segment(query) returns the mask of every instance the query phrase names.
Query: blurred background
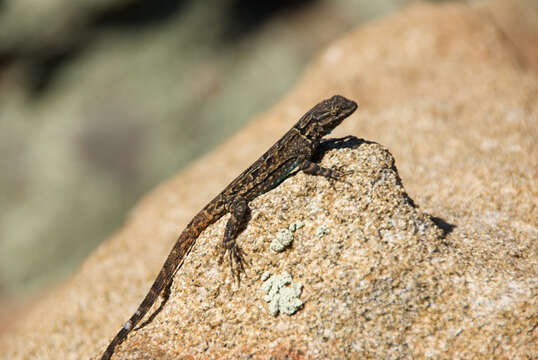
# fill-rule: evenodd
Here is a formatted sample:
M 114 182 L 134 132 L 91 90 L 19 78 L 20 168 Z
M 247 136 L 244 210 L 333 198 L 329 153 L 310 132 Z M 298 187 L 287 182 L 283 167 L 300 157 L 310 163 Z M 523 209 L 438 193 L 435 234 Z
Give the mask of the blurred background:
M 0 0 L 0 307 L 6 311 L 14 304 L 21 304 L 68 275 L 102 241 L 122 224 L 130 209 L 141 195 L 235 132 L 252 116 L 270 107 L 291 87 L 311 57 L 329 42 L 364 21 L 386 15 L 414 2 L 410 0 L 291 0 L 287 1 L 201 0 Z

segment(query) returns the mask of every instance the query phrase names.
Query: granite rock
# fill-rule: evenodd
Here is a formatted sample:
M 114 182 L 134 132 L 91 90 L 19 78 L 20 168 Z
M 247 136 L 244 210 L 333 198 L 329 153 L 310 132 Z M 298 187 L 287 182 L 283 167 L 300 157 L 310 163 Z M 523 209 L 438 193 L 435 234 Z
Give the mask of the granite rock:
M 134 211 L 125 226 L 90 257 L 70 281 L 38 303 L 21 320 L 16 329 L 0 338 L 0 356 L 11 359 L 36 358 L 96 358 L 145 294 L 177 234 L 197 210 L 294 123 L 303 112 L 321 99 L 338 92 L 359 102 L 359 110 L 336 130 L 334 136 L 354 135 L 367 140 L 329 151 L 322 159 L 322 164 L 352 171 L 344 183 L 330 184 L 325 179 L 299 174 L 251 202 L 252 221 L 238 239 L 250 262 L 242 287 L 235 287 L 226 264 L 218 266 L 216 246 L 221 238 L 227 216 L 205 231 L 175 279 L 169 303 L 150 325 L 135 333 L 118 349 L 118 358 L 262 358 L 534 358 L 537 353 L 537 240 L 536 211 L 538 192 L 538 67 L 535 17 L 518 15 L 538 13 L 531 1 L 502 1 L 476 8 L 453 4 L 416 6 L 389 18 L 364 26 L 335 42 L 314 61 L 295 89 L 272 109 L 251 122 L 243 131 L 146 196 Z M 301 298 L 305 305 L 293 315 L 273 317 L 267 311 L 259 278 L 267 271 L 280 274 L 286 271 L 303 286 Z M 300 219 L 304 224 L 290 248 L 280 254 L 268 250 L 272 235 Z M 323 224 L 331 231 L 322 237 L 316 236 L 316 229 Z

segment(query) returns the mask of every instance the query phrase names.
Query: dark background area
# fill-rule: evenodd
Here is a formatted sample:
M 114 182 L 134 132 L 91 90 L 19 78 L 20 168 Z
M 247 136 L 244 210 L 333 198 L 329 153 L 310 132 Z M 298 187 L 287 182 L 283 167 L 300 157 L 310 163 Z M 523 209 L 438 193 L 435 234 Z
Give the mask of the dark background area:
M 272 105 L 291 87 L 312 56 L 327 43 L 366 20 L 387 14 L 413 1 L 405 0 L 368 1 L 364 0 L 302 0 L 255 2 L 243 0 L 174 1 L 110 0 L 70 1 L 0 0 L 0 213 L 0 303 L 18 302 L 35 294 L 46 285 L 67 275 L 108 235 L 118 228 L 140 196 L 233 133 L 251 117 Z

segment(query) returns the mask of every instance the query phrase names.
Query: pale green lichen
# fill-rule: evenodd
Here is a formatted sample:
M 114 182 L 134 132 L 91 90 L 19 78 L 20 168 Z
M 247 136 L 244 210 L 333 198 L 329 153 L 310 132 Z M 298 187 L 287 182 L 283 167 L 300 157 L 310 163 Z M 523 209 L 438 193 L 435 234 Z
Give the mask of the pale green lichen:
M 269 303 L 269 312 L 274 316 L 278 315 L 278 313 L 284 313 L 289 315 L 293 314 L 305 303 L 299 299 L 303 286 L 301 283 L 293 283 L 291 275 L 287 272 L 284 272 L 280 275 L 275 275 L 269 276 L 266 271 L 262 276 L 263 283 L 262 285 L 262 289 L 266 294 L 263 299 Z
M 272 274 L 268 271 L 266 271 L 262 274 L 261 279 L 263 281 L 264 281 L 268 279 L 271 275 Z
M 330 230 L 326 225 L 322 224 L 316 230 L 316 235 L 319 239 L 320 238 L 330 233 Z
M 299 220 L 291 224 L 290 225 L 288 229 L 292 232 L 294 232 L 299 229 L 303 227 L 304 225 L 305 224 L 301 221 Z
M 292 242 L 294 238 L 293 239 L 293 235 L 291 231 L 287 229 L 281 229 L 272 241 L 270 245 L 270 249 L 276 252 L 281 252 L 285 250 Z

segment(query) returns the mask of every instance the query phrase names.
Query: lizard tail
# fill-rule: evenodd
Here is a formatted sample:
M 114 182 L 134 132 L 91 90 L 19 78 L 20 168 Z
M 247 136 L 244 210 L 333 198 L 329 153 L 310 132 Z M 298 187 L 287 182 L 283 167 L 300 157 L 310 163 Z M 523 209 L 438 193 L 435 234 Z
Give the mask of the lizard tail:
M 184 230 L 179 237 L 156 278 L 151 288 L 139 306 L 137 310 L 123 326 L 110 343 L 103 354 L 100 360 L 109 360 L 113 354 L 116 346 L 120 345 L 139 322 L 148 312 L 165 287 L 169 286 L 175 273 L 182 265 L 184 260 L 192 248 L 201 232 L 209 225 L 206 219 L 200 219 L 205 214 L 198 214 Z

